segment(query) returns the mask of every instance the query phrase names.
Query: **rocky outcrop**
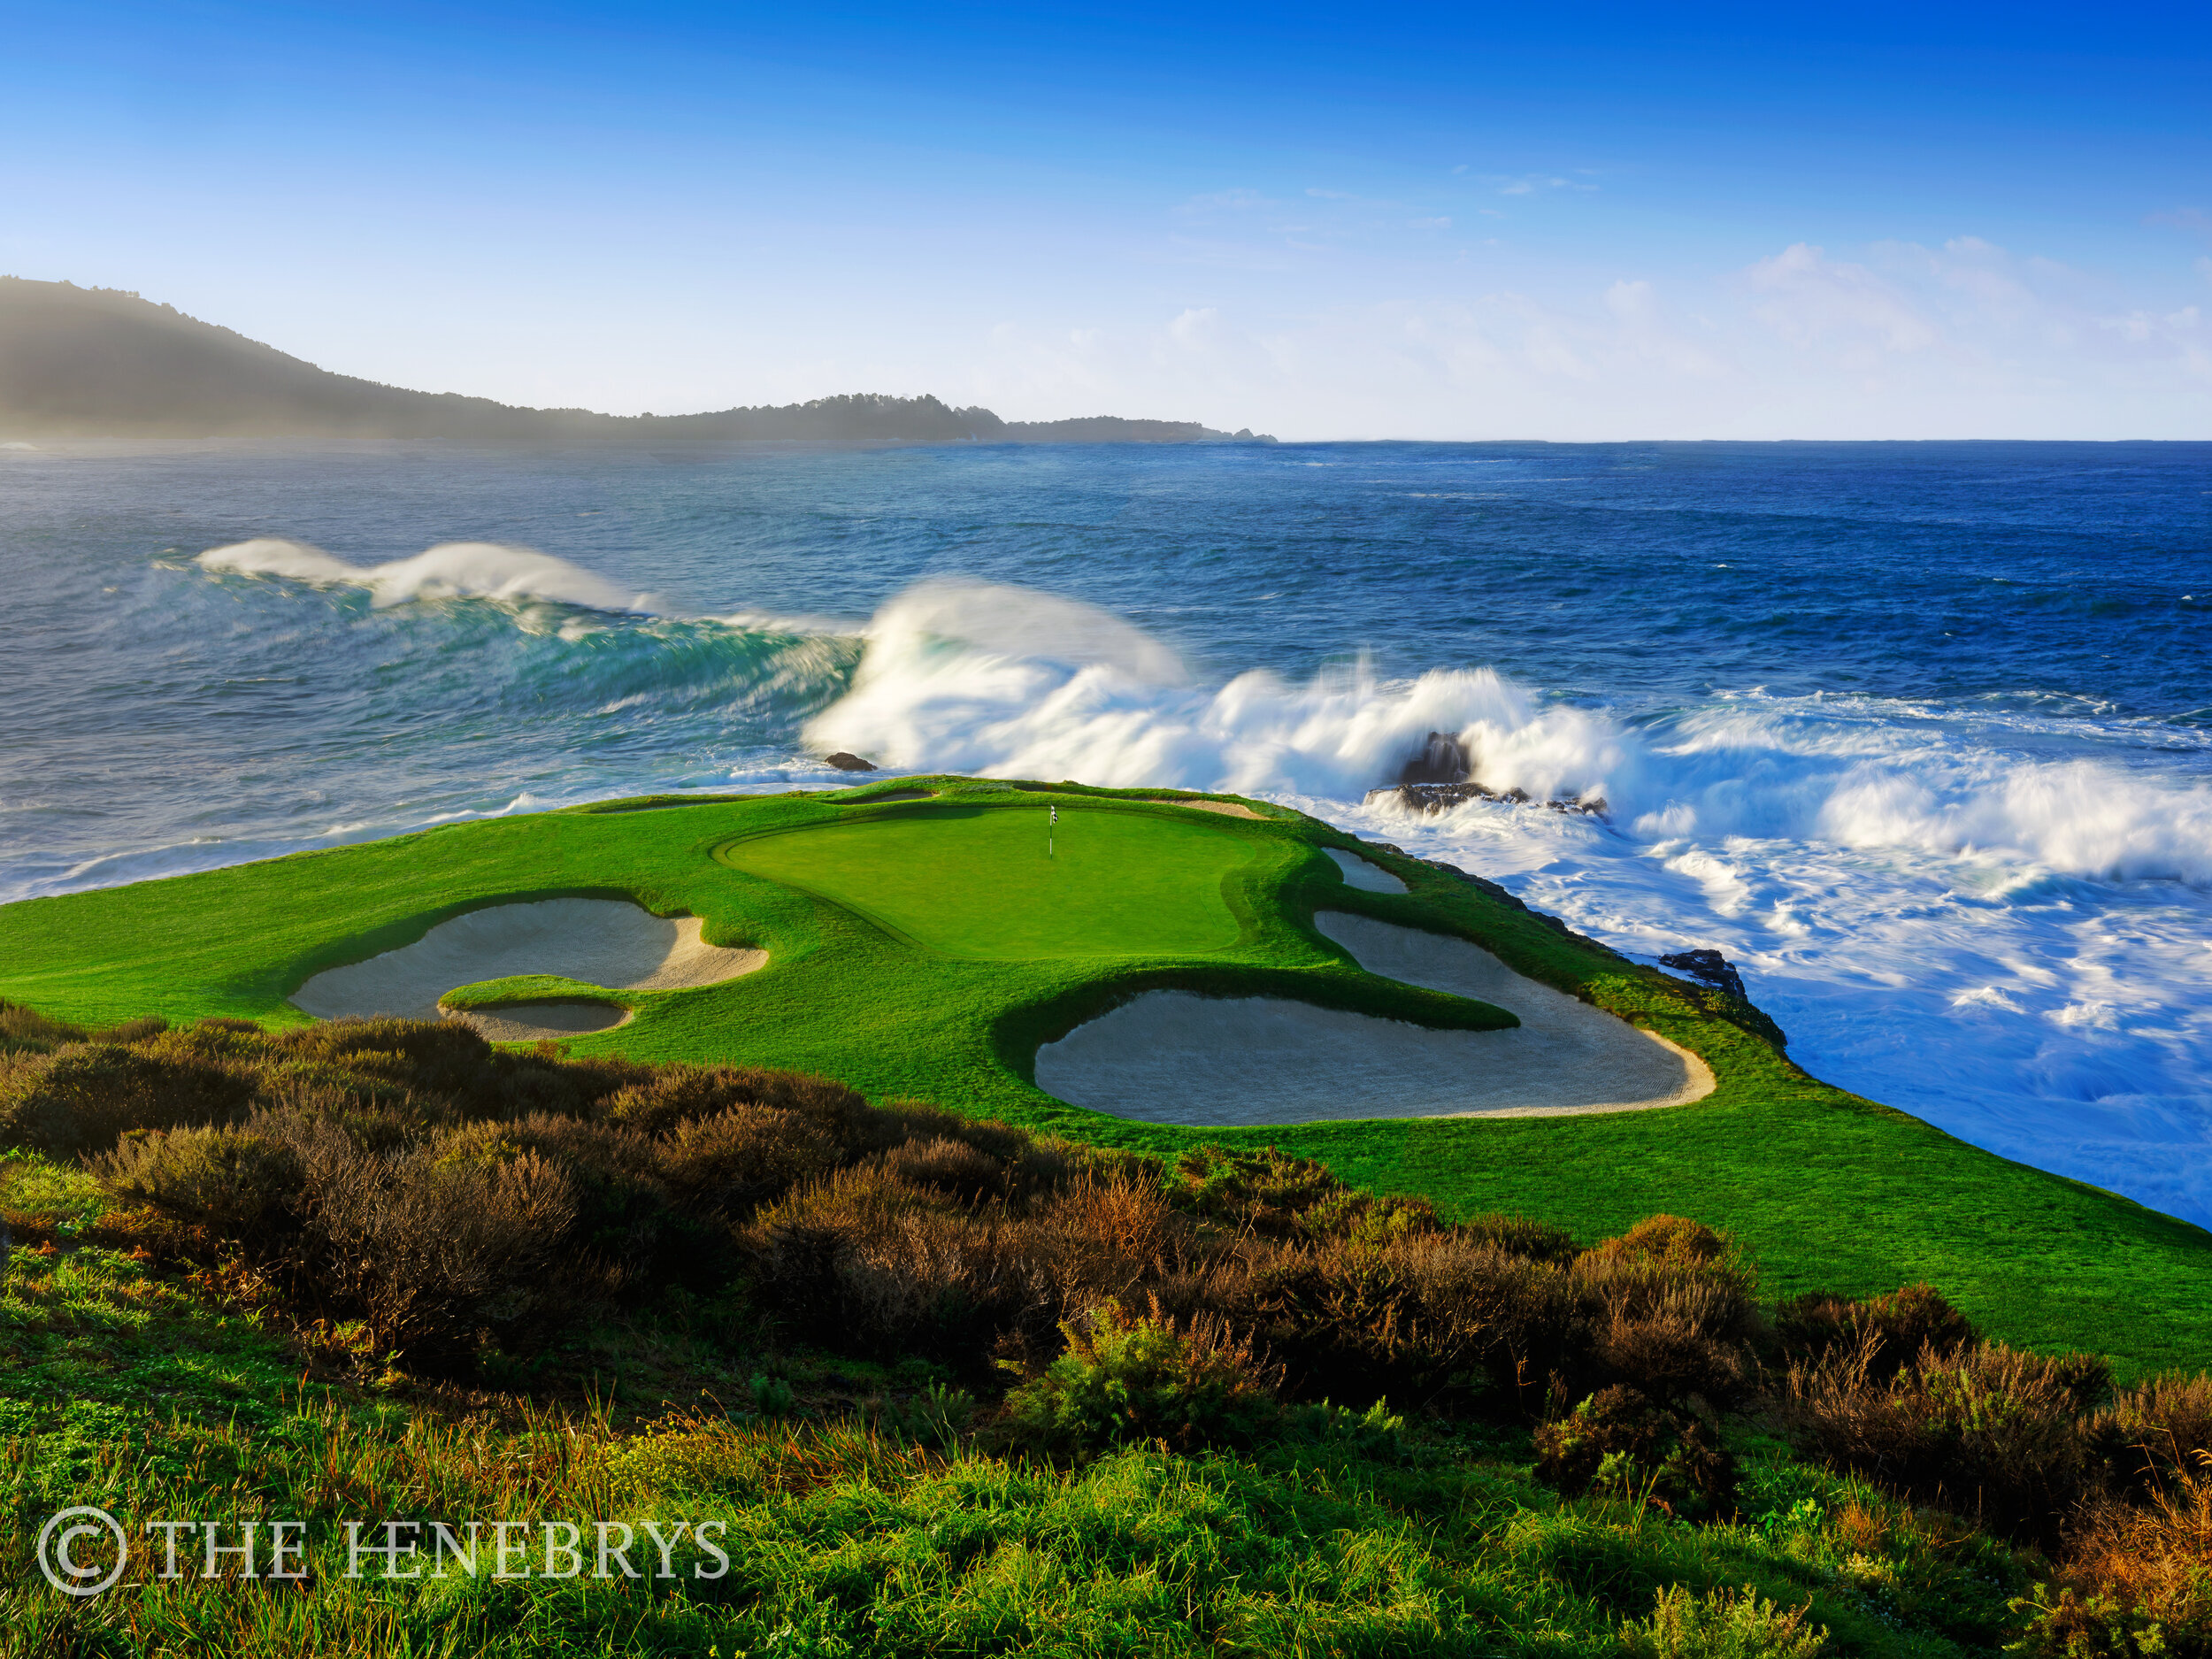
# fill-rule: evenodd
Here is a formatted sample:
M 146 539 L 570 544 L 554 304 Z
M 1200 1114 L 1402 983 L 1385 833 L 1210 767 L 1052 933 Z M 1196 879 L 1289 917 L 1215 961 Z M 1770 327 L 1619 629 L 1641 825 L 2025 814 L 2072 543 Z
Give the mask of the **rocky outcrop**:
M 841 771 L 849 772 L 872 772 L 878 769 L 873 764 L 863 758 L 845 751 L 838 751 L 824 757 L 826 764 Z
M 1421 750 L 1402 766 L 1398 785 L 1460 785 L 1471 779 L 1473 770 L 1472 756 L 1465 744 L 1456 734 L 1431 730 Z
M 1746 993 L 1740 975 L 1719 951 L 1709 949 L 1694 949 L 1658 957 L 1660 964 L 1678 971 L 1737 998 L 1745 998 Z
M 1447 784 L 1408 783 L 1369 791 L 1363 799 L 1368 805 L 1389 800 L 1409 810 L 1438 814 L 1465 802 L 1478 800 L 1509 804 L 1540 804 L 1556 811 L 1602 818 L 1608 816 L 1609 805 L 1603 797 L 1575 798 L 1561 796 L 1541 801 L 1517 787 L 1499 792 L 1472 780 Z

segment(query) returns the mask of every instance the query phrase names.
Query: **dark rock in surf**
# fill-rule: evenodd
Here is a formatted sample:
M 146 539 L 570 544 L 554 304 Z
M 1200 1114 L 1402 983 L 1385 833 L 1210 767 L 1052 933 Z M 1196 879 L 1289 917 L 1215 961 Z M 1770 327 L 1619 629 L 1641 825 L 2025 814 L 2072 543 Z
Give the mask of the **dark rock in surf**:
M 826 764 L 841 771 L 852 772 L 872 772 L 878 769 L 872 763 L 848 752 L 839 751 L 825 757 Z
M 1609 804 L 1602 796 L 1578 798 L 1562 796 L 1541 802 L 1518 788 L 1498 791 L 1473 780 L 1445 784 L 1408 783 L 1369 791 L 1363 799 L 1368 805 L 1388 799 L 1409 810 L 1439 814 L 1465 802 L 1477 800 L 1506 804 L 1541 804 L 1553 810 L 1603 818 L 1609 814 Z
M 1739 972 L 1719 951 L 1709 949 L 1694 949 L 1658 957 L 1660 965 L 1676 970 L 1740 1000 L 1747 1000 L 1743 982 Z
M 1402 765 L 1398 781 L 1400 785 L 1455 785 L 1471 779 L 1473 769 L 1471 754 L 1457 734 L 1432 731 L 1428 733 L 1422 749 Z

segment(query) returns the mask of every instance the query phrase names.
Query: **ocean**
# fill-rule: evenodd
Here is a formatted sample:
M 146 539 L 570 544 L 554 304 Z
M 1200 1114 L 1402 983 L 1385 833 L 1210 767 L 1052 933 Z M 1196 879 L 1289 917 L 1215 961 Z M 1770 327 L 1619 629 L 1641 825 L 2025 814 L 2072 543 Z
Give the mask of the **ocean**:
M 414 443 L 81 443 L 0 449 L 0 899 L 115 884 L 463 818 L 647 791 L 772 788 L 842 782 L 814 757 L 848 748 L 892 767 L 1237 790 L 1479 872 L 1640 960 L 1694 946 L 1724 950 L 1810 1071 L 1994 1150 L 2212 1225 L 2212 444 L 1774 444 L 471 448 Z M 1463 733 L 1486 785 L 1530 795 L 1425 817 L 1363 801 L 1433 729 Z M 1552 810 L 1552 798 L 1604 801 L 1603 815 Z

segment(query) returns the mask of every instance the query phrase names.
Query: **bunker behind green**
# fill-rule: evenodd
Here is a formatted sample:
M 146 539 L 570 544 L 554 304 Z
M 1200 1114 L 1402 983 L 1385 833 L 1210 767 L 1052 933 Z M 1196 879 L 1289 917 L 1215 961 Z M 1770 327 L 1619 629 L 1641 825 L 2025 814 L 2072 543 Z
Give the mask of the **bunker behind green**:
M 1202 955 L 1233 948 L 1244 932 L 1225 895 L 1225 880 L 1256 856 L 1257 843 L 1196 817 L 1133 811 L 1086 801 L 1050 826 L 1047 809 L 943 805 L 903 806 L 859 821 L 776 832 L 726 844 L 716 856 L 732 866 L 831 900 L 901 936 L 941 955 L 977 958 Z

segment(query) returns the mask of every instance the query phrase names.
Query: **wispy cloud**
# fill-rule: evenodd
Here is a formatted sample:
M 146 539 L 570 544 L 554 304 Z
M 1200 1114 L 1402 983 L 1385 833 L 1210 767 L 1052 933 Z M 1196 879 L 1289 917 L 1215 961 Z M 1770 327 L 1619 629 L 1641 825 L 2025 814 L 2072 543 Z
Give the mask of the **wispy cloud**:
M 1517 196 L 1529 196 L 1553 190 L 1595 191 L 1601 187 L 1586 180 L 1555 174 L 1531 173 L 1518 176 L 1489 175 L 1485 180 L 1498 194 Z
M 2147 225 L 2177 228 L 2212 237 L 2212 216 L 2200 208 L 2186 207 L 2170 211 L 2147 215 L 2143 221 Z
M 1234 188 L 1193 196 L 1179 204 L 1178 211 L 1188 214 L 1251 210 L 1271 205 L 1271 200 L 1256 189 Z

